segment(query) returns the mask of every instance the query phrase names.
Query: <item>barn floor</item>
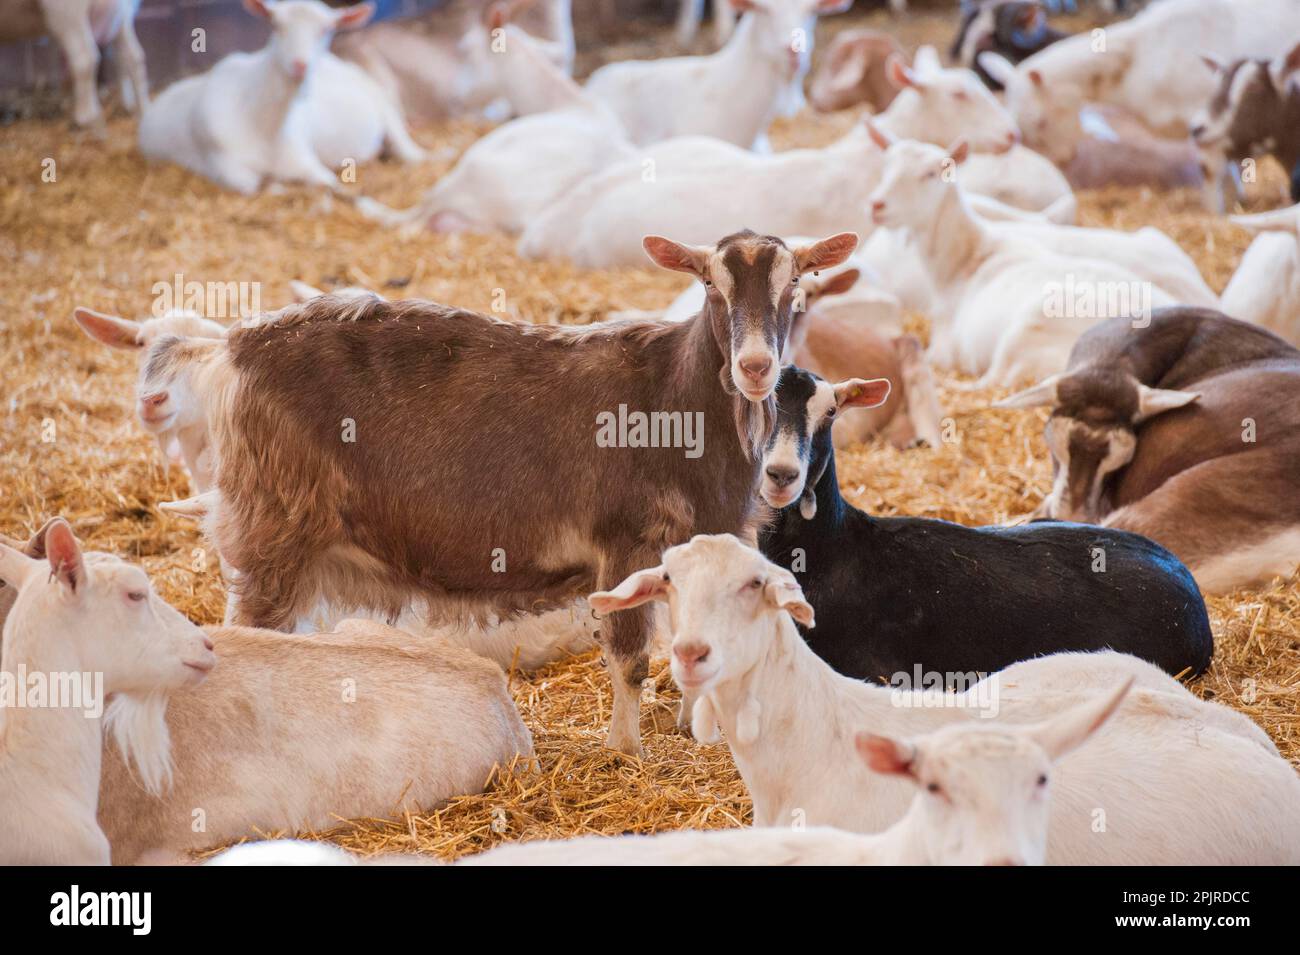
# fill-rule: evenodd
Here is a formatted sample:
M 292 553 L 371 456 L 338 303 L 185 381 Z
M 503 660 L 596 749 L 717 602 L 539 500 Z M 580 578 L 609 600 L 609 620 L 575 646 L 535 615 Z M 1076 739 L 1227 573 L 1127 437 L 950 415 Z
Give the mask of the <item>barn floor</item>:
M 288 302 L 290 278 L 324 286 L 363 284 L 393 295 L 424 297 L 486 312 L 502 289 L 511 314 L 528 321 L 586 323 L 619 309 L 663 307 L 685 284 L 683 277 L 649 268 L 593 272 L 520 260 L 509 237 L 420 235 L 406 240 L 377 230 L 348 206 L 295 188 L 250 199 L 229 194 L 176 168 L 147 165 L 135 151 L 133 119 L 112 120 L 106 142 L 68 131 L 62 120 L 25 121 L 0 129 L 0 309 L 0 532 L 22 538 L 51 515 L 63 514 L 91 548 L 113 551 L 145 566 L 163 597 L 201 623 L 218 623 L 223 602 L 217 564 L 190 523 L 164 516 L 155 505 L 190 493 L 183 471 L 167 464 L 132 419 L 135 359 L 88 341 L 70 318 L 76 304 L 141 318 L 151 311 L 154 284 L 184 280 L 260 283 L 261 306 L 270 310 Z M 391 820 L 347 820 L 319 836 L 359 851 L 423 851 L 449 858 L 511 839 L 738 825 L 748 820 L 750 805 L 724 745 L 701 746 L 672 732 L 677 696 L 662 660 L 653 666 L 657 690 L 642 712 L 648 754 L 642 764 L 601 748 L 610 705 L 609 683 L 594 653 L 528 677 L 512 674 L 511 687 L 537 742 L 538 766 L 494 779 L 486 792 L 432 812 Z M 978 525 L 1026 515 L 1038 504 L 1049 483 L 1041 413 L 987 410 L 994 394 L 943 390 L 941 394 L 961 440 L 934 450 L 865 446 L 841 455 L 839 469 L 846 497 L 872 513 L 924 515 Z M 1242 710 L 1266 728 L 1286 755 L 1300 766 L 1300 584 L 1294 580 L 1209 601 L 1218 645 L 1212 672 L 1192 686 L 1194 692 Z M 1080 194 L 1082 224 L 1127 228 L 1156 224 L 1184 246 L 1217 290 L 1224 286 L 1249 240 L 1244 232 L 1201 211 L 1195 194 L 1115 190 Z M 361 168 L 358 188 L 395 207 L 412 203 L 486 127 L 457 123 L 415 131 L 422 144 L 447 151 L 443 160 L 410 169 L 381 163 Z M 777 124 L 774 146 L 818 145 L 840 134 L 854 117 L 804 115 Z M 906 42 L 948 42 L 947 16 L 912 15 L 896 29 Z M 1251 211 L 1281 205 L 1284 188 L 1280 169 L 1268 168 L 1247 206 Z M 818 49 L 845 26 L 890 24 L 877 13 L 823 20 Z M 606 49 L 613 56 L 642 55 L 662 37 Z M 51 159 L 57 181 L 42 180 Z

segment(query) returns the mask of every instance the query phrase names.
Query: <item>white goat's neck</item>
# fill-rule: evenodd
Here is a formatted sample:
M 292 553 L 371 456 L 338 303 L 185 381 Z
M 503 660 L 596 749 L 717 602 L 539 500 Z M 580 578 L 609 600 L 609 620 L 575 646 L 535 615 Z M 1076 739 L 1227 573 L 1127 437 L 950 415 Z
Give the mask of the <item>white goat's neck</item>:
M 711 77 L 704 83 L 716 94 L 734 104 L 738 111 L 743 111 L 747 103 L 765 111 L 764 120 L 770 119 L 775 110 L 774 98 L 789 81 L 787 59 L 762 46 L 762 32 L 757 27 L 757 14 L 749 13 L 742 18 L 728 42 L 716 53 L 709 58 L 712 62 Z
M 781 612 L 769 618 L 771 633 L 763 659 L 746 673 L 721 683 L 707 695 L 740 772 L 754 800 L 754 825 L 788 825 L 795 821 L 790 814 L 802 807 L 799 794 L 811 779 L 834 773 L 836 767 L 859 762 L 853 744 L 853 733 L 862 727 L 841 726 L 846 682 L 869 691 L 873 689 L 838 674 L 813 653 L 798 632 L 787 613 Z M 881 689 L 887 705 L 889 694 Z
M 946 189 L 937 213 L 929 222 L 920 224 L 912 232 L 912 238 L 937 288 L 948 292 L 959 297 L 966 281 L 970 279 L 992 253 L 993 238 L 987 227 L 973 214 L 959 188 L 954 186 Z
M 307 76 L 300 82 L 292 81 L 276 63 L 271 43 L 252 55 L 255 59 L 255 68 L 252 72 L 253 87 L 257 93 L 241 106 L 248 114 L 254 128 L 262 130 L 282 130 L 295 103 L 305 94 L 307 86 L 312 80 L 311 73 L 315 66 L 309 68 Z M 321 56 L 330 56 L 327 50 Z
M 102 715 L 90 715 L 79 707 L 41 706 L 0 706 L 0 787 L 8 780 L 25 779 L 49 793 L 60 793 L 68 800 L 85 808 L 92 819 L 97 811 L 102 755 Z M 81 661 L 66 641 L 53 634 L 26 625 L 22 619 L 11 614 L 0 652 L 0 671 L 9 674 L 17 693 L 23 692 L 27 683 L 18 676 L 42 674 L 51 682 L 54 674 L 82 673 Z M 0 789 L 0 803 L 6 794 Z

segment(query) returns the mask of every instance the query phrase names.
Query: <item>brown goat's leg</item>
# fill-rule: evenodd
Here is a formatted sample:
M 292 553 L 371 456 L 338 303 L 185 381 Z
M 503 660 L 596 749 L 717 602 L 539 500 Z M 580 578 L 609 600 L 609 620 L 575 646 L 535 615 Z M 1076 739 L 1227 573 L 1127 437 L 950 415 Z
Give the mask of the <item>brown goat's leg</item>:
M 292 632 L 303 608 L 309 608 L 315 595 L 308 592 L 311 575 L 305 572 L 297 554 L 294 560 L 260 560 L 254 565 L 242 568 L 232 586 L 226 614 L 228 622 L 239 625 Z
M 640 709 L 641 685 L 648 675 L 649 643 L 649 621 L 645 606 L 610 614 L 601 625 L 604 654 L 613 687 L 613 706 L 607 744 L 612 749 L 638 758 L 643 754 L 640 730 Z

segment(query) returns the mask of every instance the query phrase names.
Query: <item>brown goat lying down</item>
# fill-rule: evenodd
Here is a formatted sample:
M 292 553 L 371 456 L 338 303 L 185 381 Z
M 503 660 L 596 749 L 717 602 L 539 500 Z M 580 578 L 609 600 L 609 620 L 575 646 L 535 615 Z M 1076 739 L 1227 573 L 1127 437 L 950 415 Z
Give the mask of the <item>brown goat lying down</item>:
M 168 856 L 269 832 L 328 829 L 341 818 L 382 817 L 408 810 L 427 810 L 457 796 L 481 791 L 496 766 L 503 770 L 533 753 L 531 736 L 516 710 L 500 667 L 463 649 L 419 638 L 372 621 L 345 621 L 332 632 L 299 636 L 230 626 L 207 631 L 219 660 L 206 680 L 196 687 L 141 701 L 119 698 L 111 701 L 101 770 L 97 818 L 110 844 L 113 864 L 133 864 L 153 850 Z M 33 557 L 44 557 L 44 527 L 24 545 L 0 536 L 0 541 Z M 16 591 L 0 581 L 0 627 L 12 607 Z
M 1051 406 L 1046 436 L 1053 460 L 1054 485 L 1040 512 L 1050 518 L 1091 522 L 1139 533 L 1169 548 L 1189 567 L 1204 593 L 1219 593 L 1295 572 L 1300 556 L 1300 351 L 1266 330 L 1207 309 L 1176 307 L 1155 310 L 1149 326 L 1136 329 L 1128 318 L 1109 320 L 1086 332 L 1074 346 L 1067 370 L 999 403 L 1008 407 Z
M 780 239 L 743 232 L 705 249 L 647 237 L 646 249 L 658 265 L 694 274 L 709 287 L 704 309 L 687 322 L 632 321 L 577 328 L 514 323 L 426 302 L 326 297 L 283 310 L 215 345 L 171 340 L 155 344 L 144 373 L 148 388 L 187 372 L 212 411 L 220 496 L 212 530 L 222 557 L 238 571 L 234 623 L 283 629 L 322 597 L 339 606 L 395 613 L 413 598 L 426 598 L 433 613 L 449 616 L 554 606 L 578 593 L 611 587 L 666 548 L 697 533 L 742 532 L 751 514 L 761 451 L 772 421 L 771 403 L 800 274 L 840 264 L 856 247 L 856 236 L 846 233 L 790 250 Z M 615 687 L 610 746 L 639 753 L 639 696 L 648 661 L 649 618 L 639 612 L 614 616 L 600 628 Z

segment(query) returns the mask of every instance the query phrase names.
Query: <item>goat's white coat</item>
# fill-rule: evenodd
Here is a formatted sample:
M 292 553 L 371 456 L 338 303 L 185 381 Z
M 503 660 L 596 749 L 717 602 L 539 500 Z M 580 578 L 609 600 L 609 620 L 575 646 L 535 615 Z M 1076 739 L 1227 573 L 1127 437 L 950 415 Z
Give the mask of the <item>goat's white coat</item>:
M 1221 309 L 1230 316 L 1266 327 L 1295 345 L 1300 346 L 1300 205 L 1269 213 L 1232 217 L 1234 222 L 1257 234 L 1243 256 L 1222 296 Z

